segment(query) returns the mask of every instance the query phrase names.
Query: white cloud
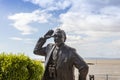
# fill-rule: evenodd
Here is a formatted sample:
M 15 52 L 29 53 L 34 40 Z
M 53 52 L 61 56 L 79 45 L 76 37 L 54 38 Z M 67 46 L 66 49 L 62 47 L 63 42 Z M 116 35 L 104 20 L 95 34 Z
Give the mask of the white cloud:
M 33 44 L 32 45 L 34 44 L 34 40 L 29 38 L 16 37 L 10 37 L 12 38 L 8 38 L 15 41 L 20 41 L 24 43 L 31 44 L 29 45 Z
M 28 1 L 38 5 L 43 7 L 44 8 L 48 6 L 52 5 L 54 0 L 25 0 L 23 1 Z
M 57 0 L 59 1 L 55 0 L 22 0 L 24 1 L 28 1 L 33 3 L 34 4 L 38 5 L 43 8 L 47 10 L 51 10 L 49 11 L 56 10 L 65 9 L 67 7 L 71 5 L 71 1 L 69 0 Z
M 18 40 L 19 41 L 24 40 L 22 38 L 18 37 L 12 37 L 9 39 L 14 40 Z
M 49 18 L 51 17 L 51 15 L 46 13 L 43 11 L 36 10 L 31 13 L 17 13 L 8 17 L 8 19 L 10 19 L 14 21 L 13 25 L 12 23 L 13 27 L 14 27 L 20 31 L 21 31 L 23 35 L 30 34 L 31 34 L 37 31 L 37 29 L 29 25 L 29 24 L 34 22 L 43 23 L 47 23 Z
M 77 1 L 73 1 L 72 7 L 71 8 L 67 13 L 63 14 L 60 15 L 60 19 L 61 23 L 62 23 L 60 27 L 68 33 L 68 39 L 67 44 L 77 49 L 78 53 L 83 56 L 96 57 L 120 57 L 120 51 L 118 46 L 120 46 L 119 42 L 120 32 L 120 6 L 114 4 L 113 6 L 110 0 L 106 0 L 105 2 L 97 0 L 98 1 L 92 1 L 84 0 L 86 1 L 79 0 Z
M 120 30 L 120 21 L 119 23 L 120 19 L 120 7 L 118 6 L 99 6 L 101 5 L 97 6 L 96 4 L 93 4 L 96 3 L 98 4 L 99 1 L 93 1 L 93 3 L 92 3 L 86 0 L 87 1 L 83 1 L 79 0 L 80 1 L 73 1 L 73 5 L 69 11 L 70 12 L 68 12 L 64 14 L 60 15 L 60 20 L 62 24 L 61 27 L 63 29 L 67 32 L 69 33 L 71 32 L 75 34 L 87 34 L 89 36 L 96 36 L 101 37 L 101 36 L 105 37 L 104 33 L 105 34 L 112 34 L 114 32 L 119 32 Z M 109 1 L 108 0 L 106 4 L 110 2 L 111 1 Z M 99 9 L 94 9 L 97 7 L 99 7 Z M 102 3 L 104 3 L 103 1 Z
M 61 20 L 62 24 L 63 23 L 61 27 L 62 28 L 68 31 L 120 31 L 120 27 L 119 29 L 120 23 L 119 24 L 120 18 L 120 10 L 118 9 L 120 8 L 115 8 L 110 10 L 110 9 L 107 8 L 107 9 L 104 8 L 105 11 L 103 13 L 103 8 L 101 14 L 81 14 L 81 12 L 72 12 L 72 11 L 65 14 L 63 14 L 60 16 Z M 113 12 L 117 10 L 119 10 L 119 11 L 115 12 Z M 111 13 L 112 11 L 112 15 Z
M 113 42 L 110 44 L 116 45 L 114 46 L 118 47 L 119 50 L 120 45 L 120 39 L 118 40 L 111 41 Z
M 9 18 L 15 21 L 15 28 L 16 28 L 21 31 L 22 31 L 23 34 L 28 33 L 30 33 L 36 31 L 36 29 L 35 29 L 29 25 L 28 24 L 32 22 L 36 22 L 43 23 L 48 22 L 48 20 L 53 18 L 52 12 L 51 14 L 46 13 L 50 11 L 51 11 L 64 9 L 69 6 L 71 5 L 71 8 L 65 13 L 63 13 L 59 16 L 58 16 L 61 23 L 60 28 L 64 29 L 68 35 L 67 34 L 68 41 L 67 39 L 67 44 L 77 49 L 78 53 L 81 55 L 89 57 L 120 57 L 120 51 L 119 46 L 120 46 L 119 42 L 120 32 L 120 9 L 119 2 L 120 0 L 77 0 L 58 0 L 60 1 L 52 0 L 25 0 L 23 1 L 28 1 L 33 3 L 39 5 L 41 9 L 45 9 L 41 11 L 34 11 L 31 13 L 21 13 L 17 15 L 17 14 Z M 22 26 L 27 26 L 23 28 Z

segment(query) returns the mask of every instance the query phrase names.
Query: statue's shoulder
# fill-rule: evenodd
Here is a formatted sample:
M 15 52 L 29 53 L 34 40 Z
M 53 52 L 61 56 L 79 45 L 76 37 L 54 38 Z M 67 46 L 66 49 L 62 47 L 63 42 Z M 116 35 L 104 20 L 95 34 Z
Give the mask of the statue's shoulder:
M 66 48 L 71 51 L 76 51 L 76 49 L 70 46 L 66 45 L 65 46 Z
M 52 47 L 56 44 L 50 43 L 46 45 L 48 46 L 46 47 Z
M 53 43 L 49 43 L 48 45 L 47 43 L 46 50 L 48 52 L 53 48 L 54 44 Z

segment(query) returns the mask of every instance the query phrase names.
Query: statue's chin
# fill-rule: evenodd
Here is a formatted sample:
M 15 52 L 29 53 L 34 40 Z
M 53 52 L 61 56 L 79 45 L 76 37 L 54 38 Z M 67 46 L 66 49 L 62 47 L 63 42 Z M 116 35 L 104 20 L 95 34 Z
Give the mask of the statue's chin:
M 61 44 L 59 43 L 54 43 L 58 46 Z
M 60 42 L 62 43 L 54 43 L 58 46 L 60 46 L 64 43 Z

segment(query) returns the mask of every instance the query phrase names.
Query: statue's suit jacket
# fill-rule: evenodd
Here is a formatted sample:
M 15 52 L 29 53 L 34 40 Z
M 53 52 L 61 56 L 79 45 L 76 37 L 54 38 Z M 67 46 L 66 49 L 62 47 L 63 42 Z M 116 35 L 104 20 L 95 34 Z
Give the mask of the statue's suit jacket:
M 56 70 L 57 76 L 55 80 L 75 80 L 74 75 L 74 67 L 76 67 L 79 71 L 80 75 L 79 73 L 79 80 L 86 80 L 86 76 L 88 72 L 88 66 L 84 60 L 77 54 L 75 49 L 68 46 L 64 44 L 60 47 L 60 48 L 58 56 Z M 50 79 L 46 79 L 46 76 L 48 71 L 46 70 L 48 65 L 49 65 L 50 60 L 52 52 L 53 51 L 55 47 L 54 44 L 49 44 L 45 47 L 42 47 L 45 42 L 46 41 L 42 39 L 38 41 L 34 50 L 34 52 L 35 54 L 45 56 L 45 71 L 43 76 L 43 80 L 48 80 Z

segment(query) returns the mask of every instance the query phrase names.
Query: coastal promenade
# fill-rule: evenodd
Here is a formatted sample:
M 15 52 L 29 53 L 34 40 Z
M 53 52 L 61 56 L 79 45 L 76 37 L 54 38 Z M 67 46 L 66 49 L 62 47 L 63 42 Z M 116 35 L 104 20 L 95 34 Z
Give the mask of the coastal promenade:
M 87 80 L 91 80 L 89 78 L 90 75 L 94 75 L 94 80 L 120 80 L 120 59 L 86 59 L 84 60 L 88 63 L 89 67 L 89 72 L 87 78 Z M 75 71 L 75 80 L 78 80 L 78 76 L 76 75 L 78 75 L 78 71 L 76 69 Z

